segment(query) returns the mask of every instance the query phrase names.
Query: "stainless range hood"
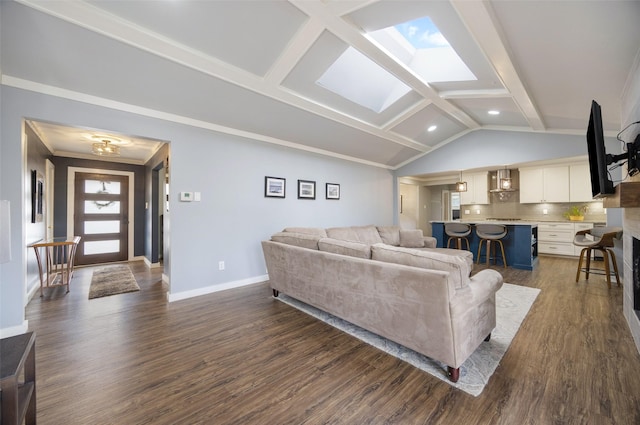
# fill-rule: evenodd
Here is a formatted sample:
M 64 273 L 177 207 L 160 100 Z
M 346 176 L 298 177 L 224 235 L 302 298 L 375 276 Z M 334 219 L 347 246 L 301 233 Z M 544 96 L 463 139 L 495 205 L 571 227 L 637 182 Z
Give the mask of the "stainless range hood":
M 517 191 L 517 179 L 513 176 L 511 170 L 505 168 L 497 170 L 495 176 L 492 176 L 492 187 L 490 190 L 491 193 L 514 192 Z

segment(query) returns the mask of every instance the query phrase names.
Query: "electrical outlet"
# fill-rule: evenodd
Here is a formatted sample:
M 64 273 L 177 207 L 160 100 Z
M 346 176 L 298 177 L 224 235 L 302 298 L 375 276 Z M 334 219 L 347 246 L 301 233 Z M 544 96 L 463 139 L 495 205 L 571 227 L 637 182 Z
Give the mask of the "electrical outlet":
M 547 215 L 548 213 L 548 209 L 543 209 L 543 215 Z
M 470 210 L 464 210 L 464 214 L 467 215 L 471 214 L 470 213 Z
M 225 270 L 225 262 L 223 261 L 219 261 L 219 269 L 220 271 Z

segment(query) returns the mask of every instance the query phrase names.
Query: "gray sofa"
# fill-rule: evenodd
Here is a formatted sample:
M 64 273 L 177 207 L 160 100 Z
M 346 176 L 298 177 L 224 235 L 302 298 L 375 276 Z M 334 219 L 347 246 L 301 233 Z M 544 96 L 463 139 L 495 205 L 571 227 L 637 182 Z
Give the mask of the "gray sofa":
M 472 254 L 466 251 L 431 248 L 432 238 L 423 239 L 421 231 L 403 231 L 395 226 L 362 226 L 358 227 L 324 229 L 310 228 L 289 228 L 272 236 L 271 240 L 262 242 L 271 287 L 275 297 L 281 292 L 446 364 L 449 379 L 455 382 L 459 379 L 460 366 L 483 341 L 488 339 L 496 324 L 495 293 L 502 287 L 502 275 L 494 270 L 487 269 L 470 276 L 473 265 Z

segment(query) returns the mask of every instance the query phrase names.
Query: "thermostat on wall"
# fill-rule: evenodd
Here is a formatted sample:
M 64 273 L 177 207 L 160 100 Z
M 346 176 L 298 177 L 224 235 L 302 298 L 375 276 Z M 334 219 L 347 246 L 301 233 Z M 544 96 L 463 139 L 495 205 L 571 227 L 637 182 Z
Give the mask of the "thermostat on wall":
M 183 202 L 189 202 L 193 201 L 193 192 L 180 192 L 180 201 Z

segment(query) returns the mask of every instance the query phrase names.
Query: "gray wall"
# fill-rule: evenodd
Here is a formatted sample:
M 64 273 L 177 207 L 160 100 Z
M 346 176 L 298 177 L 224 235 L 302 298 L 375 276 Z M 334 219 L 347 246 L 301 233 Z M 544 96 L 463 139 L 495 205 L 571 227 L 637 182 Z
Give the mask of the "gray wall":
M 21 125 L 23 117 L 170 141 L 171 150 L 170 175 L 171 266 L 169 275 L 172 295 L 196 292 L 217 286 L 259 278 L 266 273 L 260 241 L 286 226 L 336 226 L 393 223 L 394 178 L 388 170 L 290 149 L 177 123 L 134 114 L 113 109 L 2 86 L 0 92 L 2 107 L 0 165 L 0 199 L 10 199 L 11 206 L 13 260 L 0 266 L 0 331 L 4 334 L 26 329 L 23 304 L 26 274 L 25 222 L 26 218 L 24 179 L 26 174 L 21 136 Z M 264 176 L 286 177 L 287 199 L 264 198 Z M 298 200 L 296 194 L 297 179 L 317 181 L 317 200 Z M 341 184 L 341 200 L 324 200 L 324 186 L 326 182 Z M 187 203 L 177 201 L 179 191 L 200 191 L 203 201 Z M 216 265 L 221 259 L 226 262 L 226 270 L 218 271 Z

